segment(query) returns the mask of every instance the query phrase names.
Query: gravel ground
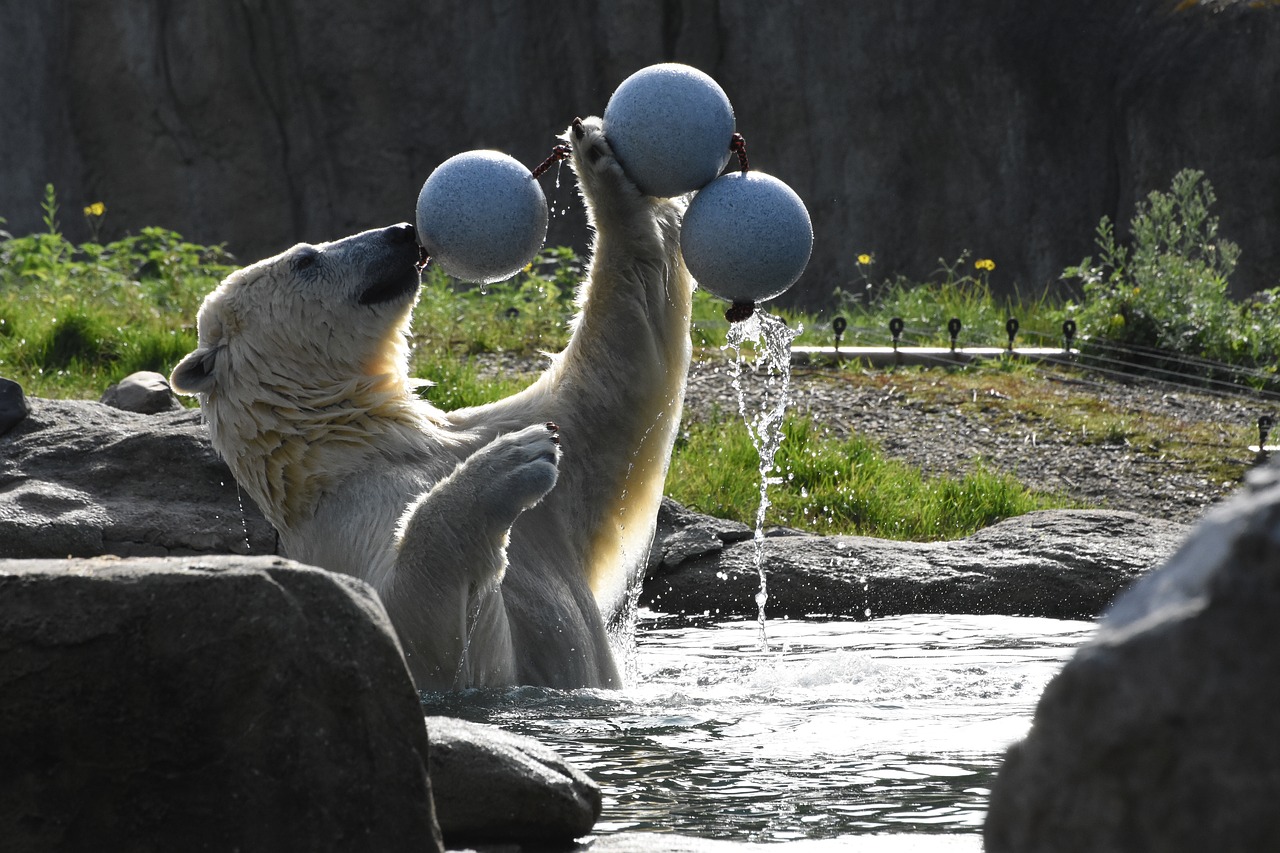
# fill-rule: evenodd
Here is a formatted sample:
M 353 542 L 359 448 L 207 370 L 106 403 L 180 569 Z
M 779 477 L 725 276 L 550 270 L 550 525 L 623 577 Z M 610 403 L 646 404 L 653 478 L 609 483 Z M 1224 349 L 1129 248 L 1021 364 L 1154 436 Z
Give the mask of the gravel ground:
M 1064 412 L 1087 404 L 1117 418 L 1178 426 L 1157 448 L 1130 443 L 1123 435 L 1109 439 L 1060 427 L 1062 418 L 1010 398 L 993 378 L 990 385 L 958 388 L 945 370 L 893 372 L 806 367 L 792 370 L 790 412 L 807 415 L 839 436 L 854 432 L 876 439 L 887 454 L 932 473 L 962 474 L 980 461 L 990 469 L 1009 472 L 1032 489 L 1063 493 L 1090 506 L 1133 511 L 1154 518 L 1190 523 L 1234 489 L 1255 459 L 1248 446 L 1257 442 L 1257 416 L 1278 407 L 1245 397 L 1222 397 L 1140 380 L 1125 381 L 1047 367 L 1033 374 L 1043 384 L 1037 404 Z M 737 394 L 731 385 L 729 364 L 717 350 L 696 355 L 688 381 L 684 419 L 710 419 L 717 411 L 737 417 Z M 538 360 L 503 356 L 481 356 L 481 368 L 506 374 L 537 371 Z M 768 385 L 763 377 L 746 372 L 742 382 L 749 406 L 758 408 Z M 1195 427 L 1195 438 L 1187 437 L 1185 427 Z

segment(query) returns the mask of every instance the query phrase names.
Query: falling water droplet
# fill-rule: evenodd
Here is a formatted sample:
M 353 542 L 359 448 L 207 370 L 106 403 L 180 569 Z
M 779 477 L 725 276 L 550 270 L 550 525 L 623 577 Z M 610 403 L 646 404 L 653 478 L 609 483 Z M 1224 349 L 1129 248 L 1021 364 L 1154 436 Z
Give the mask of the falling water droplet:
M 244 542 L 244 553 L 249 553 L 251 549 L 250 537 L 247 523 L 247 519 L 244 508 L 242 492 L 237 482 L 236 490 L 239 512 Z

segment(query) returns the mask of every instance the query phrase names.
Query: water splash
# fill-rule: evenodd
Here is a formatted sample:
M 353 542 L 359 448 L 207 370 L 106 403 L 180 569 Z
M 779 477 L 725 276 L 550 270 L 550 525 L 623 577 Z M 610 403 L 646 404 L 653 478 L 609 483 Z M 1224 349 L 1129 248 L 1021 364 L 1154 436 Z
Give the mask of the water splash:
M 748 319 L 730 324 L 725 349 L 732 349 L 736 355 L 730 366 L 731 384 L 737 395 L 740 413 L 759 457 L 760 491 L 754 536 L 755 562 L 760 584 L 756 597 L 761 651 L 768 651 L 765 608 L 768 599 L 767 580 L 764 564 L 764 523 L 769 506 L 768 487 L 782 482 L 782 478 L 774 475 L 774 459 L 783 439 L 782 427 L 786 409 L 790 401 L 790 368 L 791 344 L 803 328 L 791 329 L 781 320 L 757 309 Z M 752 372 L 761 379 L 760 392 L 754 411 L 749 410 L 746 392 L 743 386 L 744 347 L 749 344 L 754 348 L 755 360 Z

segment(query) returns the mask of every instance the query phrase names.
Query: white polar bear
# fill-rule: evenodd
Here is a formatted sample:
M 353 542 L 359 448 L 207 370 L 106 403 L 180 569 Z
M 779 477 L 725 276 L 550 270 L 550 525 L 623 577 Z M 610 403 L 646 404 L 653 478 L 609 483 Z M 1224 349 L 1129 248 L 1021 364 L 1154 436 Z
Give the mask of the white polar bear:
M 679 255 L 680 203 L 643 196 L 618 165 L 596 118 L 574 122 L 566 136 L 594 235 L 593 252 L 570 342 L 531 388 L 489 405 L 446 413 L 417 398 L 407 371 L 406 333 L 420 280 L 413 227 L 399 225 L 316 246 L 304 244 L 233 273 L 204 301 L 198 316 L 199 346 L 174 369 L 170 382 L 179 392 L 199 395 L 216 449 L 280 533 L 285 552 L 293 559 L 363 578 L 377 589 L 399 634 L 411 672 L 420 690 L 531 683 L 562 688 L 621 686 L 605 627 L 623 608 L 628 587 L 643 569 L 682 405 L 691 347 L 688 331 L 693 283 Z

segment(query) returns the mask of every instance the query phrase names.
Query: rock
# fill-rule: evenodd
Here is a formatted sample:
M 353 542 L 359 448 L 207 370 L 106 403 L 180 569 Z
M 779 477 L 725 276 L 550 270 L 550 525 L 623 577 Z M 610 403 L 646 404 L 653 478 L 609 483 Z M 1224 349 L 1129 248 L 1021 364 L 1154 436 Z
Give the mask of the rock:
M 129 375 L 116 384 L 110 386 L 100 399 L 103 404 L 127 411 L 144 414 L 153 414 L 169 411 L 178 411 L 184 408 L 172 391 L 166 377 L 158 373 L 147 371 L 141 371 Z
M 791 535 L 763 539 L 771 616 L 798 618 L 815 614 L 861 617 L 917 613 L 1001 614 L 1086 619 L 1099 614 L 1120 590 L 1172 553 L 1185 530 L 1184 525 L 1146 518 L 1132 513 L 1097 510 L 1056 510 L 1031 513 L 985 528 L 964 539 L 944 542 L 898 542 L 867 537 Z M 755 615 L 758 585 L 754 541 L 741 541 L 718 549 L 711 547 L 672 566 L 675 547 L 647 580 L 641 601 L 647 606 L 665 612 Z M 679 536 L 670 533 L 663 542 L 681 543 Z
M 692 511 L 668 497 L 664 497 L 660 505 L 653 542 L 648 559 L 648 570 L 650 574 L 661 569 L 671 569 L 694 557 L 720 550 L 727 544 L 753 538 L 752 528 L 739 522 L 721 519 Z
M 24 419 L 30 413 L 21 384 L 8 379 L 0 378 L 0 436 L 2 436 Z
M 276 553 L 275 531 L 247 497 L 242 497 L 226 466 L 212 449 L 198 411 L 177 411 L 145 416 L 93 402 L 32 399 L 28 417 L 0 438 L 0 558 L 116 555 L 123 556 L 156 556 L 210 553 Z
M 1280 644 L 1275 633 L 1280 594 L 1280 465 L 1255 471 L 1248 489 L 1207 516 L 1167 564 L 1135 584 L 1106 614 L 1094 639 L 1078 651 L 1042 694 L 1029 735 L 1009 750 L 992 791 L 985 833 L 986 851 L 1005 851 L 1255 851 L 1280 849 L 1280 732 L 1276 710 L 1280 703 Z
M 356 580 L 274 558 L 207 557 L 191 559 L 0 561 L 0 830 L 8 850 L 440 850 L 428 778 L 428 744 L 419 702 L 389 621 L 370 587 Z
M 503 841 L 537 844 L 562 843 L 589 834 L 603 807 L 599 786 L 582 772 L 564 761 L 555 751 L 531 739 L 488 726 L 447 717 L 427 717 L 427 727 L 431 735 L 430 770 L 438 819 L 443 835 L 450 844 L 465 841 L 493 843 Z
M 411 4 L 364 5 L 325 0 L 229 4 L 71 1 L 12 5 L 0 34 L 0 113 L 11 119 L 0 139 L 0 210 L 14 234 L 42 231 L 42 187 L 51 180 L 66 205 L 105 201 L 104 239 L 115 239 L 149 224 L 169 227 L 200 243 L 224 243 L 245 262 L 273 254 L 300 240 L 327 240 L 410 218 L 415 191 L 435 166 L 464 149 L 500 147 L 529 167 L 541 161 L 574 115 L 602 114 L 612 88 L 644 65 L 675 59 L 719 79 L 731 99 L 754 166 L 783 177 L 807 203 L 816 229 L 814 255 L 803 278 L 781 300 L 825 305 L 833 286 L 863 289 L 858 253 L 875 253 L 871 279 L 925 278 L 967 249 L 998 264 L 989 281 L 999 293 L 1034 292 L 1094 250 L 1093 237 L 1100 215 L 1127 224 L 1137 203 L 1187 167 L 1203 169 L 1221 200 L 1221 233 L 1244 249 L 1234 288 L 1274 287 L 1280 255 L 1274 199 L 1280 196 L 1280 85 L 1280 7 L 1268 2 L 1141 0 L 1027 4 L 1016 0 L 809 5 L 798 15 L 793 5 L 624 0 L 594 5 L 549 4 L 533 15 L 524 4 L 477 0 L 438 20 Z M 587 245 L 582 215 L 553 219 L 549 243 Z M 76 243 L 90 236 L 79 216 L 63 215 L 62 226 Z M 395 75 L 380 72 L 387 55 L 405 58 Z

